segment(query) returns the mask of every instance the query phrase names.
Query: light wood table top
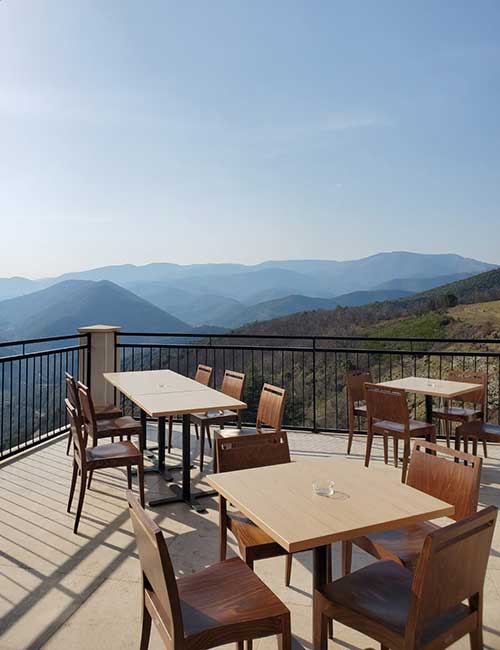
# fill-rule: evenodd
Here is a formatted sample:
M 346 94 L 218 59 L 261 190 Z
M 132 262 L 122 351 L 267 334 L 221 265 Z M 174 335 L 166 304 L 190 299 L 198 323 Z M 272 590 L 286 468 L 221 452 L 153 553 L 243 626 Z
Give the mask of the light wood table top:
M 246 404 L 191 379 L 169 370 L 104 373 L 104 378 L 151 417 L 162 417 L 224 409 L 237 410 L 246 408 Z
M 420 377 L 405 377 L 407 378 L 398 379 L 379 383 L 378 385 L 405 390 L 407 392 L 447 399 L 451 399 L 462 396 L 482 388 L 482 385 L 478 384 L 436 379 L 431 379 Z
M 267 533 L 289 553 L 305 550 L 375 532 L 393 529 L 410 524 L 453 514 L 455 507 L 401 483 L 399 474 L 376 468 L 365 468 L 354 461 L 345 459 L 329 459 L 292 462 L 285 464 L 211 475 L 206 478 L 211 486 Z M 335 481 L 336 493 L 331 497 L 321 497 L 313 494 L 312 482 L 319 479 L 326 479 Z

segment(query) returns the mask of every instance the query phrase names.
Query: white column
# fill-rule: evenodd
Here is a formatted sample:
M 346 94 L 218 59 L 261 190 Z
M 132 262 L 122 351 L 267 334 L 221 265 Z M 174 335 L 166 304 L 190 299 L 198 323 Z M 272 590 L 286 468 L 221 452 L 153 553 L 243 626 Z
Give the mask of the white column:
M 108 372 L 113 372 L 120 367 L 120 349 L 115 349 L 115 333 L 121 331 L 121 326 L 92 325 L 94 326 L 80 327 L 77 332 L 81 335 L 90 334 L 90 348 L 89 352 L 90 364 L 90 384 L 93 399 L 95 404 L 112 404 L 114 401 L 114 391 L 112 386 L 104 380 L 103 373 Z M 81 376 L 79 378 L 83 383 L 87 383 L 87 377 Z M 85 343 L 86 338 L 80 338 L 81 345 Z M 79 363 L 80 372 L 83 372 L 83 364 Z

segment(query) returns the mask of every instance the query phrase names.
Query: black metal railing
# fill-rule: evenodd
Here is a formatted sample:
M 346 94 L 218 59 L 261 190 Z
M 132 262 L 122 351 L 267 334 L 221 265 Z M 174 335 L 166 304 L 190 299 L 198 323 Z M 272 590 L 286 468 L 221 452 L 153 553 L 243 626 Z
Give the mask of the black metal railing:
M 374 381 L 383 381 L 413 375 L 444 379 L 451 369 L 482 371 L 488 373 L 488 386 L 486 403 L 486 418 L 500 422 L 499 397 L 500 375 L 500 339 L 442 339 L 382 337 L 297 336 L 225 334 L 154 333 L 124 332 L 116 335 L 115 344 L 120 353 L 119 370 L 140 370 L 168 368 L 192 377 L 197 363 L 204 363 L 214 368 L 214 387 L 220 386 L 225 368 L 245 372 L 247 378 L 244 399 L 248 405 L 245 418 L 248 424 L 254 423 L 261 387 L 264 382 L 280 385 L 288 390 L 283 425 L 292 429 L 331 432 L 346 431 L 348 418 L 345 379 L 346 371 L 357 368 L 372 370 Z M 415 397 L 412 404 L 413 417 L 424 417 L 423 398 Z M 123 406 L 130 413 L 137 414 L 129 402 L 123 398 Z
M 67 423 L 64 399 L 66 395 L 65 380 L 65 373 L 68 372 L 89 382 L 90 374 L 90 335 L 84 334 L 4 342 L 0 343 L 0 458 L 5 458 L 44 441 L 67 430 Z

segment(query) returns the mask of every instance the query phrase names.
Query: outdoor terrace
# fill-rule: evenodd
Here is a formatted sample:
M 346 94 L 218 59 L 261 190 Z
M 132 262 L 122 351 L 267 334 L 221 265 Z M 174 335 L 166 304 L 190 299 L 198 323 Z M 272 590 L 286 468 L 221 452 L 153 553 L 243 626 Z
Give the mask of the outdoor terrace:
M 126 476 L 122 470 L 104 470 L 97 472 L 85 503 L 78 536 L 73 534 L 74 514 L 65 513 L 73 460 L 66 455 L 67 429 L 63 412 L 59 408 L 63 395 L 62 375 L 66 368 L 86 378 L 101 370 L 98 358 L 89 359 L 95 350 L 86 333 L 75 345 L 35 352 L 16 350 L 2 361 L 2 422 L 5 459 L 0 466 L 0 650 L 79 648 L 137 649 L 140 632 L 140 568 L 125 499 Z M 180 502 L 147 510 L 165 533 L 177 576 L 189 574 L 217 561 L 218 531 L 217 498 L 206 498 L 207 513 L 199 515 Z M 291 586 L 285 588 L 283 558 L 258 561 L 254 569 L 292 611 L 292 632 L 296 643 L 311 649 L 311 551 L 295 555 Z M 497 522 L 485 586 L 484 647 L 488 650 L 500 650 L 500 527 Z M 345 431 L 312 433 L 298 430 L 285 420 L 293 458 L 345 457 L 347 441 Z M 500 504 L 500 445 L 489 445 L 489 457 L 484 460 L 479 501 L 481 507 Z M 352 650 L 377 647 L 373 640 L 335 623 L 335 640 L 329 647 Z M 169 340 L 159 357 L 147 343 L 134 350 L 130 363 L 137 364 L 142 355 L 141 369 L 146 367 L 149 358 L 166 368 L 176 357 L 166 349 L 179 350 Z M 146 475 L 146 500 L 169 493 L 167 484 L 155 475 Z M 491 374 L 497 376 L 497 352 L 488 352 L 488 358 L 469 349 L 466 364 L 487 363 Z M 397 474 L 401 471 L 383 463 L 381 443 L 376 438 L 370 470 Z M 198 467 L 198 444 L 192 434 L 193 481 L 197 488 L 209 489 Z M 365 437 L 357 435 L 348 462 L 363 464 Z M 436 371 L 435 356 L 408 350 L 408 358 Z M 167 461 L 173 465 L 181 459 L 180 427 L 175 427 L 174 448 Z M 353 570 L 373 561 L 370 557 L 354 549 Z M 226 352 L 225 366 L 237 365 L 239 350 Z M 282 353 L 286 364 L 292 351 L 274 351 L 276 374 L 282 369 L 277 356 Z M 386 359 L 379 351 L 371 353 L 375 367 L 384 368 Z M 273 637 L 254 643 L 259 650 L 277 646 Z M 339 544 L 334 547 L 334 578 L 340 574 Z M 320 416 L 321 389 L 317 388 L 317 429 L 321 431 Z M 156 425 L 148 422 L 148 441 L 156 440 Z M 153 629 L 150 648 L 163 648 L 159 638 Z M 202 349 L 192 348 L 193 362 L 204 359 Z M 299 368 L 293 359 L 294 382 L 301 386 Z M 454 650 L 470 648 L 466 638 L 452 646 Z M 294 350 L 299 359 L 322 353 Z M 250 359 L 263 359 L 261 350 L 256 345 Z M 237 546 L 229 534 L 230 555 L 237 554 Z M 293 410 L 287 415 L 302 422 L 302 412 Z M 497 414 L 494 390 L 489 403 L 491 411 Z M 258 369 L 271 372 L 271 357 Z M 305 418 L 305 426 L 313 429 L 311 411 Z M 346 352 L 330 351 L 337 363 Z M 24 398 L 33 389 L 35 404 Z M 10 429 L 25 420 L 27 429 Z M 359 356 L 367 351 L 356 349 L 350 354 Z M 207 457 L 206 473 L 213 471 Z M 24 431 L 24 439 L 15 438 L 19 431 Z M 344 390 L 340 384 L 335 387 L 335 394 Z M 113 357 L 113 366 L 124 364 Z M 303 383 L 307 390 L 309 371 Z

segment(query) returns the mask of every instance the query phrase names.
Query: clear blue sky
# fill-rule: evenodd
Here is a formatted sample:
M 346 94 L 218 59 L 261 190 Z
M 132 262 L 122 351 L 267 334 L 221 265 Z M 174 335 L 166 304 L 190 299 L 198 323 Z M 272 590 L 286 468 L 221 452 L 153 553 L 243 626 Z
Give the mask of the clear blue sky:
M 107 0 L 2 0 L 0 10 L 0 277 L 18 274 L 36 277 L 112 263 L 236 261 L 250 263 L 270 258 L 355 258 L 383 250 L 452 252 L 500 263 L 500 1 L 382 1 L 190 2 Z

